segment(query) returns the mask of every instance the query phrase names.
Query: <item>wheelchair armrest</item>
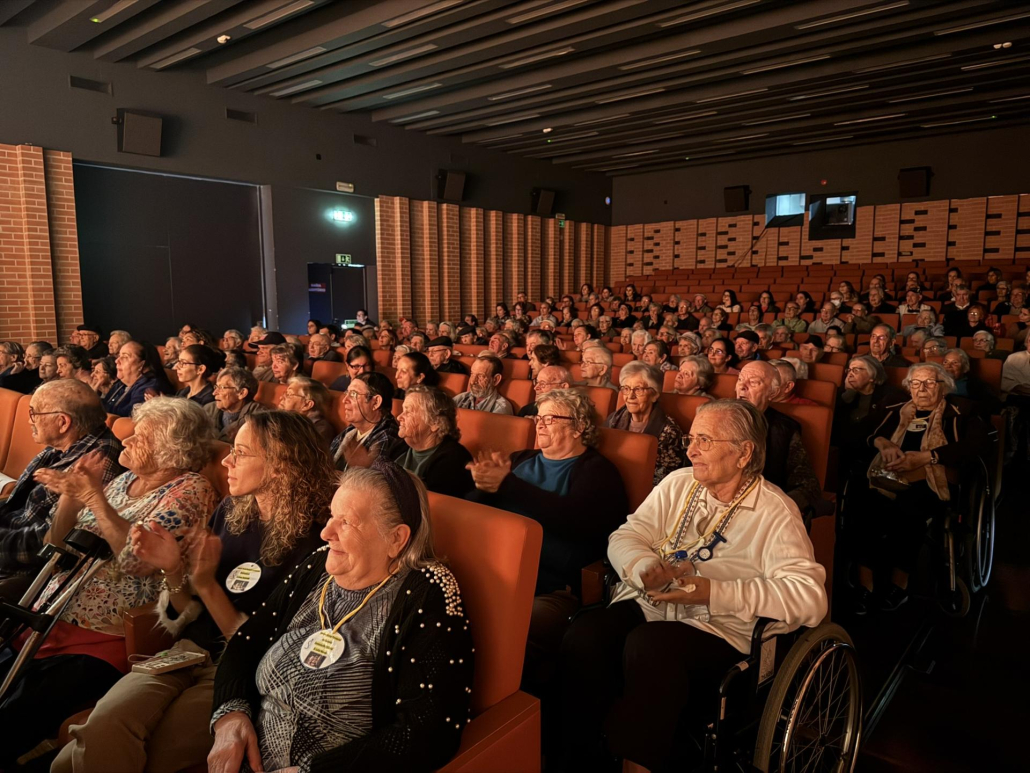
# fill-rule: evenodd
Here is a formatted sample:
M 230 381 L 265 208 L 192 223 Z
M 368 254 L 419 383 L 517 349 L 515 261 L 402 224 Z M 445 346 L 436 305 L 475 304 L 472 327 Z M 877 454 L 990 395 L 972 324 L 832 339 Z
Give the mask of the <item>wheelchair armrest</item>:
M 756 660 L 760 659 L 762 645 L 765 638 L 765 632 L 767 627 L 779 621 L 770 618 L 762 617 L 757 620 L 751 636 L 750 659 Z
M 601 559 L 581 569 L 581 601 L 584 606 L 597 604 L 606 600 L 607 595 L 606 590 L 612 575 L 613 571 L 607 560 Z
M 153 655 L 160 651 L 169 647 L 174 643 L 174 637 L 160 625 L 155 602 L 141 607 L 127 610 L 123 614 L 126 651 L 127 655 Z

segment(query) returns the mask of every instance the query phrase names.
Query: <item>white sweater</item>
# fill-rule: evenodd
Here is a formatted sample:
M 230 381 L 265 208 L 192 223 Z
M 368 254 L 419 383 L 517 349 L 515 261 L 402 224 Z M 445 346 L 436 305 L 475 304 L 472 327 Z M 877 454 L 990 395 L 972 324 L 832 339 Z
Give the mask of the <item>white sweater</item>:
M 750 652 L 750 637 L 757 617 L 769 617 L 783 622 L 769 627 L 769 633 L 781 633 L 803 626 L 819 625 L 827 611 L 824 568 L 814 560 L 813 548 L 797 507 L 780 489 L 761 478 L 757 487 L 743 500 L 724 535 L 728 541 L 716 546 L 712 560 L 695 562 L 699 574 L 711 580 L 710 623 L 682 616 L 683 605 L 663 603 L 656 608 L 637 598 L 649 621 L 678 620 L 720 636 L 741 652 Z M 669 474 L 609 540 L 608 556 L 616 572 L 641 587 L 640 573 L 653 561 L 659 560 L 658 547 L 676 526 L 694 476 L 691 468 L 685 468 Z M 703 501 L 715 520 L 706 519 L 708 526 L 717 523 L 728 506 L 703 489 Z M 635 597 L 635 591 L 620 582 L 612 603 Z M 696 517 L 686 530 L 681 544 L 688 544 L 698 536 Z

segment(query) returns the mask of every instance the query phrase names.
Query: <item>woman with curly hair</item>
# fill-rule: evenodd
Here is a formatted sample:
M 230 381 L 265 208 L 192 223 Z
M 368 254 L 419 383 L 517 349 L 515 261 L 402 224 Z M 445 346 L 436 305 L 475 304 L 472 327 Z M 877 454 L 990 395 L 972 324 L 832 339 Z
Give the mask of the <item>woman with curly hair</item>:
M 328 518 L 335 477 L 326 442 L 306 417 L 285 410 L 250 414 L 237 434 L 230 454 L 221 462 L 228 470 L 229 496 L 217 507 L 209 527 L 194 534 L 184 557 L 173 535 L 159 526 L 147 529 L 135 525 L 128 538 L 135 556 L 159 570 L 164 578 L 158 608 L 161 625 L 180 639 L 171 650 L 180 654 L 198 653 L 201 659 L 188 667 L 156 675 L 132 672 L 121 679 L 100 701 L 84 725 L 72 726 L 72 741 L 63 748 L 53 767 L 54 771 L 108 771 L 179 770 L 203 764 L 213 741 L 207 727 L 211 713 L 216 666 L 226 642 L 294 568 L 320 545 L 319 533 Z

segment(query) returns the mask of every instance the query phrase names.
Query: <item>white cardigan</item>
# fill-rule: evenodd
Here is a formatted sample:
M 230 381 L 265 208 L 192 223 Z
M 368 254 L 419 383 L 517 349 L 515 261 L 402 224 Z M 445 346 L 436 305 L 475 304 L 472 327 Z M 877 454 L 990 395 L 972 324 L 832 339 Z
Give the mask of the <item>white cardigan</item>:
M 636 597 L 649 621 L 678 620 L 718 635 L 744 654 L 750 651 L 750 638 L 756 618 L 769 617 L 783 622 L 770 626 L 769 633 L 781 633 L 798 627 L 819 625 L 827 611 L 824 568 L 814 560 L 814 551 L 796 504 L 778 488 L 763 479 L 743 501 L 725 532 L 726 542 L 716 546 L 712 560 L 695 562 L 699 574 L 711 580 L 710 622 L 682 616 L 682 605 L 662 603 L 656 608 Z M 657 549 L 676 526 L 694 476 L 691 468 L 685 468 L 669 474 L 609 540 L 608 556 L 615 571 L 641 588 L 640 572 L 659 557 Z M 715 520 L 721 518 L 727 506 L 703 489 L 703 497 Z M 612 603 L 635 597 L 635 591 L 620 582 Z M 688 544 L 698 536 L 696 518 L 685 531 L 682 542 Z

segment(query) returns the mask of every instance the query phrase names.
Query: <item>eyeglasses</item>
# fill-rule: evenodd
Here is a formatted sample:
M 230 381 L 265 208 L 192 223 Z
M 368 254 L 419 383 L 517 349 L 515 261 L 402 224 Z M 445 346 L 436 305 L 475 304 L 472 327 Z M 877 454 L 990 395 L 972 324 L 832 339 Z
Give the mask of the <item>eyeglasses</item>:
M 186 361 L 180 359 L 175 363 L 175 367 L 182 366 L 192 366 L 197 367 L 198 363 Z
M 917 391 L 924 388 L 928 390 L 932 390 L 937 388 L 936 385 L 942 382 L 941 380 L 935 379 L 919 380 L 913 379 L 909 381 L 910 387 Z
M 603 365 L 607 363 L 601 361 L 593 360 L 582 359 L 581 364 L 599 365 Z
M 725 442 L 728 443 L 734 443 L 737 441 L 726 439 L 716 439 L 705 436 L 701 436 L 683 435 L 683 444 L 684 448 L 689 448 L 692 444 L 702 452 L 707 452 L 711 450 L 713 443 Z
M 531 417 L 536 425 L 542 424 L 545 426 L 549 427 L 553 424 L 555 420 L 562 420 L 575 421 L 575 417 L 559 415 L 537 415 Z
M 636 397 L 650 393 L 655 391 L 653 387 L 647 386 L 635 387 L 621 386 L 619 390 L 620 393 L 625 396 L 631 396 Z
M 213 392 L 226 391 L 238 391 L 236 387 L 232 385 L 215 385 L 212 389 Z
M 346 397 L 350 398 L 351 400 L 364 399 L 369 399 L 373 396 L 369 393 L 363 393 L 353 390 L 349 390 L 344 393 Z
M 863 367 L 851 367 L 845 370 L 845 375 L 855 374 L 859 375 L 863 374 L 867 374 L 868 371 Z
M 235 446 L 230 448 L 228 455 L 234 465 L 236 465 L 240 459 L 252 458 L 257 456 L 256 454 L 240 453 Z
M 61 414 L 67 415 L 65 411 L 57 411 L 41 412 L 37 412 L 30 408 L 28 414 L 28 418 L 30 422 L 34 424 L 37 418 L 41 416 Z

